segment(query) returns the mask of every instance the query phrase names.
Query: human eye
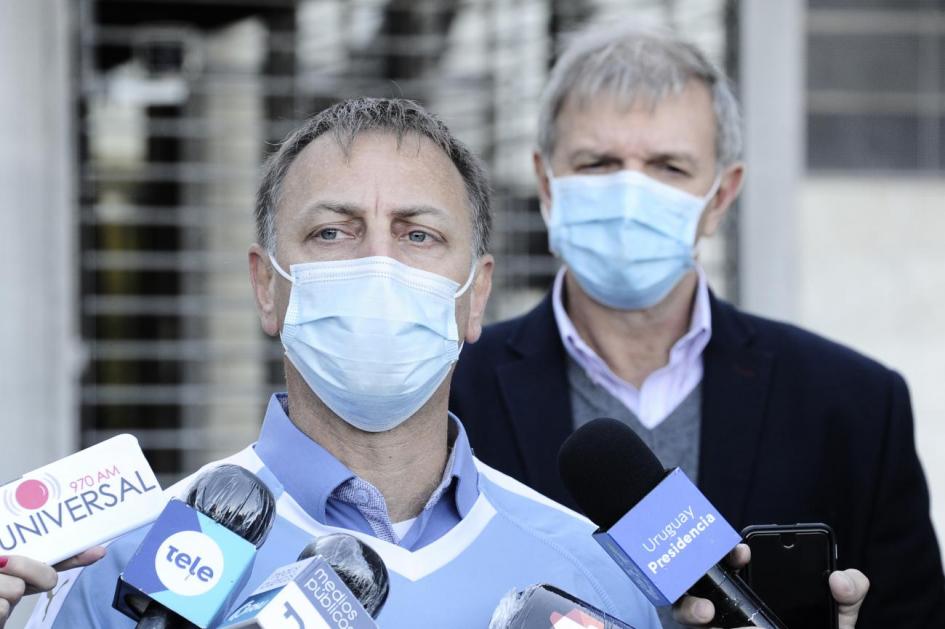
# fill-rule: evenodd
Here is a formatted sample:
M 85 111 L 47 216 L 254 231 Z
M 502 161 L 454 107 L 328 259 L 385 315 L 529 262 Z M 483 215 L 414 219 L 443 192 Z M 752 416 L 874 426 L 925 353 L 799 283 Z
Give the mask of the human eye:
M 435 239 L 430 233 L 423 230 L 415 229 L 409 231 L 406 236 L 409 242 L 417 244 L 426 244 L 431 242 Z
M 327 226 L 314 229 L 308 237 L 312 240 L 325 243 L 341 241 L 350 239 L 354 237 L 351 229 L 343 226 Z
M 428 225 L 422 225 L 415 222 L 399 221 L 395 225 L 395 234 L 398 240 L 406 246 L 416 249 L 431 249 L 443 244 L 447 241 L 442 232 Z
M 692 176 L 689 170 L 681 165 L 670 161 L 660 161 L 654 165 L 658 171 L 668 176 L 676 178 L 688 177 Z

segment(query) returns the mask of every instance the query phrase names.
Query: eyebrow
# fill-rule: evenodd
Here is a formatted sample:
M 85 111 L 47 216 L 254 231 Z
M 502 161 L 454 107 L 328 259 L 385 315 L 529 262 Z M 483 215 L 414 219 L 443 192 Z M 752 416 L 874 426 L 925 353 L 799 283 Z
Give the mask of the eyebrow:
M 304 208 L 303 212 L 308 213 L 326 211 L 350 217 L 356 217 L 364 213 L 365 209 L 361 206 L 345 202 L 325 201 L 318 201 Z M 424 215 L 431 215 L 445 219 L 449 214 L 446 210 L 433 206 L 421 204 L 394 208 L 390 213 L 399 218 L 412 218 Z
M 687 164 L 691 167 L 696 165 L 697 161 L 694 157 L 687 153 L 681 152 L 663 152 L 652 154 L 647 156 L 647 161 L 660 163 L 673 162 L 683 162 Z M 610 161 L 623 161 L 623 159 L 617 155 L 608 151 L 598 151 L 583 149 L 579 149 L 570 155 L 570 159 L 571 163 L 582 158 L 589 158 L 597 160 Z
M 599 160 L 608 160 L 621 161 L 619 157 L 607 151 L 597 151 L 585 149 L 580 149 L 573 152 L 569 157 L 569 161 L 572 163 L 582 158 L 587 158 Z
M 450 214 L 443 209 L 434 206 L 424 205 L 419 205 L 415 206 L 407 206 L 394 209 L 390 212 L 399 218 L 413 218 L 418 216 L 431 215 L 440 218 L 447 218 Z
M 660 163 L 673 162 L 681 162 L 685 163 L 691 167 L 696 165 L 697 163 L 696 159 L 688 153 L 681 153 L 666 152 L 662 153 L 659 153 L 649 156 L 648 161 Z

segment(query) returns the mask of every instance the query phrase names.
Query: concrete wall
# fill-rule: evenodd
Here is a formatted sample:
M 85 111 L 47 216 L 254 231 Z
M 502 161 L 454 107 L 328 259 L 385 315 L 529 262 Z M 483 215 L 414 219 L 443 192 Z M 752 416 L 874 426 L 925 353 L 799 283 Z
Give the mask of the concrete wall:
M 738 214 L 738 264 L 740 304 L 748 310 L 776 318 L 791 319 L 795 313 L 797 282 L 793 262 L 797 236 L 794 214 L 804 163 L 804 23 L 805 9 L 803 0 L 785 0 L 777 3 L 746 2 L 741 4 L 740 54 L 741 96 L 744 113 L 744 157 L 748 166 Z
M 742 307 L 762 315 L 793 322 L 850 346 L 901 372 L 910 384 L 916 421 L 916 443 L 931 489 L 933 517 L 941 544 L 945 535 L 945 459 L 940 454 L 945 444 L 945 388 L 940 385 L 945 349 L 945 178 L 857 176 L 845 178 L 807 175 L 804 171 L 805 51 L 804 36 L 806 3 L 801 0 L 787 0 L 776 3 L 741 2 L 741 88 L 745 117 L 745 155 L 748 167 L 739 220 L 739 273 Z
M 70 13 L 66 0 L 0 1 L 0 219 L 0 267 L 3 271 L 0 294 L 0 431 L 3 452 L 0 458 L 0 483 L 73 451 L 78 443 L 78 392 L 79 352 L 76 282 L 78 276 L 73 182 L 74 154 L 71 120 L 73 101 L 70 59 Z M 23 601 L 6 626 L 12 629 L 22 627 L 36 597 Z
M 901 372 L 910 386 L 915 415 L 917 447 L 931 488 L 933 517 L 941 545 L 945 538 L 945 422 L 945 367 L 945 196 L 945 178 L 810 178 L 802 185 L 797 220 L 797 249 L 795 273 L 798 287 L 797 323 L 850 346 Z
M 78 343 L 76 295 L 77 263 L 73 182 L 74 154 L 71 126 L 72 93 L 69 79 L 67 14 L 61 2 L 0 2 L 0 134 L 0 268 L 4 269 L 0 289 L 0 417 L 4 447 L 0 462 L 0 482 L 72 451 L 77 443 L 78 418 L 76 394 Z

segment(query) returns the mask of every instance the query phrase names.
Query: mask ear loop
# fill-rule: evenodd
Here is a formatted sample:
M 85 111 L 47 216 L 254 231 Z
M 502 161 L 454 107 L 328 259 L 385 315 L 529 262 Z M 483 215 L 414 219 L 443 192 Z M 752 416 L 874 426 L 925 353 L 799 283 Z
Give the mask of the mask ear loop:
M 293 277 L 284 270 L 277 262 L 274 254 L 268 253 L 270 262 L 273 267 L 280 275 L 291 283 L 293 283 Z
M 547 229 L 550 224 L 551 216 L 551 209 L 550 205 L 553 201 L 549 200 L 549 206 L 546 207 L 543 203 L 540 203 L 540 213 L 546 228 Z M 554 175 L 550 165 L 545 167 L 546 177 L 548 181 L 549 193 L 550 198 L 552 183 L 554 179 Z
M 478 256 L 474 256 L 473 259 L 469 275 L 465 283 L 454 295 L 454 299 L 461 297 L 469 288 L 472 284 L 475 277 L 475 273 L 478 260 Z M 460 340 L 460 344 L 457 353 L 456 361 L 463 348 L 465 343 L 465 339 L 463 336 Z M 457 331 L 457 336 L 459 336 L 458 329 Z
M 478 256 L 474 256 L 471 267 L 470 272 L 467 279 L 460 289 L 454 294 L 454 299 L 461 297 L 470 287 L 475 277 L 476 266 L 478 261 Z
M 705 204 L 707 205 L 714 197 L 718 192 L 720 188 L 722 173 L 720 172 L 715 179 L 708 193 L 703 198 Z M 692 256 L 694 260 L 698 260 L 701 250 L 701 241 L 697 232 L 694 236 L 694 240 L 692 248 Z
M 722 173 L 720 172 L 715 179 L 709 191 L 703 198 L 706 204 L 707 203 L 712 200 L 712 199 L 718 192 L 720 188 Z

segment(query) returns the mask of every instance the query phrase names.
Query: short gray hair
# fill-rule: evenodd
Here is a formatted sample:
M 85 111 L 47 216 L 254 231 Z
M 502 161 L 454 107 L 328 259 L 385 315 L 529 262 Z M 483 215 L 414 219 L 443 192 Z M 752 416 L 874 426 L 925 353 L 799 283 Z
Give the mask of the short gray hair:
M 739 107 L 730 83 L 726 76 L 693 45 L 664 30 L 645 30 L 624 23 L 616 27 L 591 28 L 576 35 L 554 66 L 540 101 L 538 148 L 544 159 L 549 162 L 555 146 L 557 119 L 567 99 L 576 98 L 581 105 L 605 92 L 628 105 L 641 100 L 653 106 L 670 93 L 677 94 L 692 80 L 702 81 L 711 92 L 716 123 L 716 158 L 720 168 L 735 162 L 741 154 L 741 123 Z
M 311 117 L 299 128 L 287 136 L 277 151 L 268 158 L 263 167 L 263 176 L 257 192 L 255 214 L 258 243 L 273 253 L 276 247 L 275 216 L 280 199 L 282 184 L 291 165 L 304 148 L 323 134 L 331 133 L 346 155 L 359 133 L 373 131 L 387 132 L 396 136 L 399 144 L 407 134 L 415 134 L 429 139 L 447 154 L 463 179 L 471 212 L 473 231 L 473 254 L 478 257 L 488 252 L 492 222 L 490 192 L 487 175 L 479 159 L 462 143 L 451 134 L 445 124 L 414 101 L 403 99 L 371 98 L 361 97 L 340 102 Z

